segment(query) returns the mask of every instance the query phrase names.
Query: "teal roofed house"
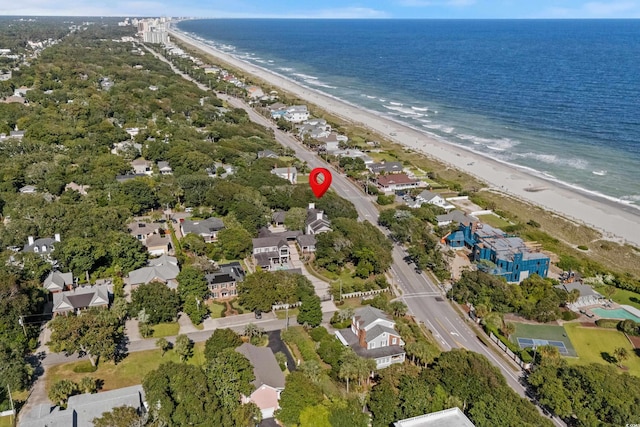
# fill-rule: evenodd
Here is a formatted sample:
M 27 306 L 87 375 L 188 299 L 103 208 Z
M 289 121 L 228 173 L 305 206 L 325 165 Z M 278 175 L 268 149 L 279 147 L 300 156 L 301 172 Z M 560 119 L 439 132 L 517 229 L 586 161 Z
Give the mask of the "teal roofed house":
M 544 277 L 548 274 L 550 259 L 544 254 L 529 248 L 521 238 L 509 235 L 501 230 L 482 223 L 460 224 L 458 231 L 446 236 L 445 241 L 452 247 L 460 247 L 464 246 L 472 250 L 471 257 L 473 261 L 489 261 L 479 264 L 479 268 L 491 274 L 502 276 L 509 282 L 519 282 L 534 274 Z

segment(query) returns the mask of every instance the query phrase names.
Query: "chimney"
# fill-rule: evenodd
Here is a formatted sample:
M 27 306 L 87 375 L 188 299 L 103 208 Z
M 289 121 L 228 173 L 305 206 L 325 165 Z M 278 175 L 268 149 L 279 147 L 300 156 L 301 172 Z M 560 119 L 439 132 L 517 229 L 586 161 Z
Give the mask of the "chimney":
M 359 344 L 361 347 L 366 349 L 367 348 L 366 337 L 366 331 L 363 329 L 358 329 L 358 334 Z
M 57 242 L 61 242 L 61 237 L 59 233 L 56 233 L 54 236 L 54 240 Z
M 34 243 L 34 237 L 32 236 L 28 236 L 28 245 L 33 245 Z
M 315 203 L 309 203 L 308 209 L 311 210 L 315 209 Z
M 316 219 L 318 220 L 322 220 L 323 218 L 323 211 L 319 211 L 317 212 L 316 213 Z

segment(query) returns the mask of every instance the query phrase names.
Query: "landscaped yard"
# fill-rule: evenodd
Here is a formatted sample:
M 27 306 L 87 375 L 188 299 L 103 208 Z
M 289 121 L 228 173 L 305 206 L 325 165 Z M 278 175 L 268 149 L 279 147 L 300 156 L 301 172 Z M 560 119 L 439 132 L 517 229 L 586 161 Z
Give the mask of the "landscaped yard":
M 213 302 L 207 303 L 210 314 L 210 317 L 214 319 L 223 317 L 222 316 L 223 310 L 227 309 L 226 308 L 226 305 L 221 303 L 215 302 L 211 301 Z
M 629 358 L 621 364 L 629 368 L 627 372 L 633 375 L 640 376 L 640 358 L 635 352 L 633 347 L 622 333 L 614 329 L 610 329 L 581 326 L 578 322 L 564 325 L 567 333 L 571 339 L 578 354 L 578 358 L 567 359 L 568 363 L 584 365 L 591 363 L 610 364 L 605 359 L 613 356 L 615 348 L 622 347 L 628 350 Z
M 564 344 L 570 356 L 576 357 L 576 349 L 572 342 L 571 337 L 565 330 L 564 326 L 550 325 L 544 325 L 520 323 L 513 322 L 517 329 L 511 337 L 511 341 L 518 344 L 517 338 L 529 338 L 553 341 L 562 341 Z
M 616 291 L 612 297 L 612 300 L 619 304 L 632 306 L 640 310 L 640 294 L 630 291 L 616 288 Z M 599 286 L 594 289 L 604 295 L 604 290 L 605 286 Z
M 178 335 L 179 331 L 179 326 L 178 322 L 171 322 L 169 323 L 161 323 L 152 326 L 153 332 L 152 337 L 155 338 L 174 336 Z
M 149 372 L 156 369 L 163 363 L 172 361 L 179 362 L 179 357 L 174 350 L 170 350 L 162 357 L 160 349 L 130 353 L 126 358 L 116 365 L 112 362 L 99 363 L 97 371 L 90 373 L 80 373 L 74 372 L 74 367 L 89 362 L 81 361 L 59 365 L 48 368 L 46 378 L 46 390 L 56 381 L 62 379 L 67 379 L 78 382 L 86 375 L 104 381 L 102 390 L 105 391 L 140 384 L 144 376 Z M 191 364 L 200 365 L 205 364 L 204 353 L 204 341 L 194 344 L 194 356 L 187 361 Z

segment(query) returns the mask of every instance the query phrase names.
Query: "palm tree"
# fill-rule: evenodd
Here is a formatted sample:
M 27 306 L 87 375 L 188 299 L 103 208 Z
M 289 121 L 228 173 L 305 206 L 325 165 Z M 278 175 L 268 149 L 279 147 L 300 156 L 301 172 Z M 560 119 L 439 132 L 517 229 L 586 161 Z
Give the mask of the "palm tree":
M 342 364 L 338 373 L 339 378 L 346 380 L 347 393 L 349 393 L 349 389 L 350 379 L 354 379 L 357 378 L 357 372 L 354 359 L 350 357 L 346 360 L 344 360 Z
M 389 309 L 391 310 L 394 317 L 402 317 L 406 314 L 408 309 L 406 305 L 401 301 L 394 301 L 389 304 Z
M 509 322 L 505 322 L 502 328 L 502 331 L 506 336 L 509 339 L 514 332 L 515 334 L 515 326 L 513 323 Z
M 162 358 L 166 352 L 171 348 L 171 343 L 165 338 L 161 337 L 156 340 L 156 346 L 160 348 L 162 352 Z
M 621 363 L 625 360 L 627 360 L 629 356 L 629 354 L 626 348 L 622 347 L 619 347 L 614 350 L 614 356 L 615 358 L 618 362 L 618 367 L 622 367 Z

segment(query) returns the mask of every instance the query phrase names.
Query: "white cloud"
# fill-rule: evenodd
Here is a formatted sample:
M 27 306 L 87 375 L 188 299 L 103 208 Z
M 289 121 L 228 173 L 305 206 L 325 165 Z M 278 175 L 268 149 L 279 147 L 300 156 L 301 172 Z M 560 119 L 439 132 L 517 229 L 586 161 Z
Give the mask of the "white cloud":
M 328 9 L 306 12 L 303 17 L 331 19 L 355 19 L 360 18 L 364 19 L 371 18 L 387 18 L 390 16 L 387 12 L 369 8 L 353 7 Z
M 431 7 L 435 6 L 456 7 L 463 7 L 470 6 L 476 3 L 476 0 L 446 0 L 442 1 L 422 0 L 400 0 L 399 2 L 402 6 L 413 7 Z
M 575 8 L 561 7 L 552 7 L 544 10 L 539 14 L 533 17 L 538 18 L 596 19 L 599 18 L 640 18 L 640 1 L 621 1 L 601 2 L 590 2 L 584 3 Z

